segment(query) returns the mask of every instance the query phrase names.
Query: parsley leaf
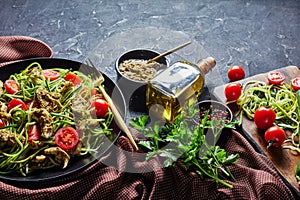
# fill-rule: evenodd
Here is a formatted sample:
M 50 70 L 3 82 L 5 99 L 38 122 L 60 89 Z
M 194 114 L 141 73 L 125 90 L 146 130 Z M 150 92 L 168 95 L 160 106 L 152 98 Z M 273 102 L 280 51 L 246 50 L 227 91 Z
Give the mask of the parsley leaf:
M 191 113 L 187 112 L 187 117 L 183 117 L 183 115 L 179 115 L 173 123 L 168 123 L 160 126 L 159 123 L 154 123 L 153 127 L 146 127 L 148 117 L 143 115 L 135 118 L 130 121 L 130 124 L 140 132 L 148 140 L 144 141 L 140 141 L 139 144 L 147 149 L 147 160 L 151 159 L 155 155 L 165 158 L 164 167 L 170 167 L 176 164 L 178 160 L 182 161 L 188 169 L 193 170 L 202 178 L 209 177 L 215 179 L 217 183 L 220 183 L 232 189 L 232 185 L 224 181 L 230 179 L 236 181 L 227 166 L 234 164 L 239 160 L 239 154 L 234 154 L 228 155 L 227 151 L 216 145 L 216 142 L 221 133 L 224 128 L 228 128 L 233 129 L 238 122 L 227 122 L 223 120 L 209 120 L 208 118 L 209 112 L 206 113 L 200 124 L 195 124 L 191 117 L 196 113 L 193 109 Z M 212 136 L 212 142 L 210 141 Z

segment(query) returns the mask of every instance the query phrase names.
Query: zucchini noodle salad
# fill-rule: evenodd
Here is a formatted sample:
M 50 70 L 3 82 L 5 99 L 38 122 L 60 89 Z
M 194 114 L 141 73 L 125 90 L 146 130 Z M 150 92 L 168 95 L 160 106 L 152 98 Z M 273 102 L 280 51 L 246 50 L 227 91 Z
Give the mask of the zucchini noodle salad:
M 287 134 L 287 138 L 283 145 L 283 148 L 287 148 L 295 151 L 300 154 L 299 142 L 300 128 L 300 109 L 299 105 L 300 103 L 295 91 L 293 91 L 292 86 L 286 83 L 279 85 L 268 84 L 264 82 L 260 81 L 249 81 L 244 83 L 242 89 L 243 92 L 241 96 L 237 101 L 238 106 L 240 107 L 240 112 L 236 114 L 239 115 L 240 113 L 240 123 L 244 113 L 248 118 L 253 120 L 256 109 L 262 106 L 269 107 L 273 109 L 276 114 L 275 125 L 281 127 L 285 130 L 289 130 L 292 134 Z M 286 143 L 291 142 L 288 144 Z
M 97 152 L 103 142 L 104 137 L 110 137 L 112 129 L 110 126 L 113 120 L 113 116 L 109 106 L 98 89 L 100 82 L 78 71 L 74 71 L 70 69 L 57 68 L 45 69 L 37 62 L 33 62 L 22 71 L 18 73 L 10 75 L 9 79 L 4 82 L 0 81 L 0 174 L 12 174 L 20 176 L 24 176 L 41 169 L 47 169 L 56 167 L 61 168 L 66 168 L 72 159 Z M 101 99 L 105 102 L 106 111 L 98 112 L 95 101 Z

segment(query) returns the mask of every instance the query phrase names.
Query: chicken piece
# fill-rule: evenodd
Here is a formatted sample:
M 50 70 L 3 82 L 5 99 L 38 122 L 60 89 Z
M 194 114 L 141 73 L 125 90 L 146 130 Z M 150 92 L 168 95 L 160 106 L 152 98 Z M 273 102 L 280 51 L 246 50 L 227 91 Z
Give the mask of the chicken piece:
M 39 85 L 43 83 L 44 82 L 44 78 L 42 74 L 42 70 L 41 69 L 37 67 L 32 67 L 34 68 L 30 68 L 26 73 L 30 78 L 35 85 Z
M 8 147 L 12 146 L 17 143 L 15 138 L 14 133 L 13 133 L 10 131 L 6 129 L 0 129 L 0 148 L 5 147 L 3 146 L 8 146 Z M 19 136 L 19 140 L 22 142 L 24 142 L 25 139 L 24 136 Z
M 80 153 L 82 146 L 83 145 L 81 141 L 79 141 L 76 147 L 77 148 L 75 148 L 68 150 L 69 155 L 80 155 Z
M 64 94 L 69 91 L 72 90 L 73 86 L 74 86 L 72 82 L 66 82 L 63 86 L 60 91 L 62 95 L 63 94 Z
M 81 130 L 83 131 L 87 129 L 92 121 L 90 119 L 92 118 L 91 113 L 89 110 L 90 103 L 85 99 L 81 96 L 77 95 L 72 101 L 72 108 L 75 124 L 76 122 L 76 129 Z M 98 122 L 95 123 L 98 124 Z
M 47 139 L 51 137 L 53 134 L 53 120 L 49 112 L 44 108 L 39 108 L 41 109 L 34 109 L 32 112 L 33 118 L 38 122 L 41 128 L 41 136 Z
M 70 159 L 70 157 L 68 153 L 59 147 L 51 147 L 46 149 L 45 148 L 44 153 L 47 155 L 51 155 L 55 156 L 55 161 L 56 161 L 61 165 L 63 169 L 66 168 Z
M 28 141 L 29 146 L 33 149 L 37 149 L 41 148 L 44 144 L 44 143 L 40 141 L 30 140 L 32 141 Z
M 33 68 L 29 68 L 26 73 L 27 75 L 31 75 L 32 77 L 31 78 L 37 77 L 39 77 L 37 78 L 42 77 L 42 70 L 40 68 L 36 67 L 31 67 Z
M 89 105 L 89 102 L 81 96 L 80 95 L 76 95 L 74 99 L 72 101 L 72 110 L 80 115 L 84 115 L 88 109 Z
M 12 116 L 8 113 L 8 109 L 6 105 L 4 105 L 6 104 L 0 101 L 0 115 L 1 119 L 7 119 L 11 117 Z
M 0 142 L 1 146 L 0 144 L 1 147 L 5 145 L 11 146 L 15 144 L 16 142 L 14 136 L 14 135 L 11 131 L 4 129 L 0 129 Z
M 46 159 L 47 157 L 44 155 L 37 155 L 37 157 L 36 155 L 34 159 L 32 159 L 32 162 L 39 163 L 43 163 Z
M 0 101 L 0 112 L 7 112 L 8 110 L 8 109 L 5 103 L 4 103 Z
M 38 103 L 41 108 L 45 108 L 48 112 L 60 110 L 62 107 L 62 106 L 58 100 L 59 99 L 61 95 L 57 93 L 51 93 L 49 92 L 44 88 L 41 87 L 36 90 L 36 96 Z

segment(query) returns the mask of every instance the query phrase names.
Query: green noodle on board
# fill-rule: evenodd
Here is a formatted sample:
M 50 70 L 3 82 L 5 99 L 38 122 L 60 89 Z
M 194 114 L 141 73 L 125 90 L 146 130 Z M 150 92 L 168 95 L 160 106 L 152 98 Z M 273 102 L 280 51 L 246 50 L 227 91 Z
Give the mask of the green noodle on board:
M 295 92 L 290 85 L 286 83 L 279 85 L 268 84 L 264 82 L 260 81 L 249 81 L 245 83 L 244 82 L 242 90 L 243 92 L 241 96 L 237 101 L 240 111 L 237 115 L 240 115 L 240 123 L 244 113 L 249 119 L 254 119 L 254 114 L 257 108 L 261 106 L 270 107 L 275 111 L 276 115 L 275 125 L 281 127 L 286 130 L 291 130 L 292 134 L 287 136 L 285 143 L 290 142 L 293 144 L 291 145 L 283 145 L 283 148 L 288 148 L 297 152 L 300 153 L 298 135 L 300 131 L 299 128 L 300 125 L 299 120 L 300 120 L 298 104 Z

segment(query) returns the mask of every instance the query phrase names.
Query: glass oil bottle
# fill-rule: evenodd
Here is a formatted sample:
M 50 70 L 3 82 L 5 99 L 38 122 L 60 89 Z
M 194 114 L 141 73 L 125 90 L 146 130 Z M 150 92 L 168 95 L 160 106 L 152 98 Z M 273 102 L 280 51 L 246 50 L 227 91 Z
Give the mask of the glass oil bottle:
M 164 119 L 169 122 L 173 122 L 176 118 L 181 112 L 183 107 L 187 104 L 190 105 L 196 102 L 201 94 L 205 81 L 205 76 L 216 64 L 215 59 L 211 57 L 207 57 L 207 58 L 200 60 L 196 65 L 185 61 L 179 61 L 175 63 L 149 81 L 146 91 L 146 105 L 151 113 L 153 113 L 159 118 Z

